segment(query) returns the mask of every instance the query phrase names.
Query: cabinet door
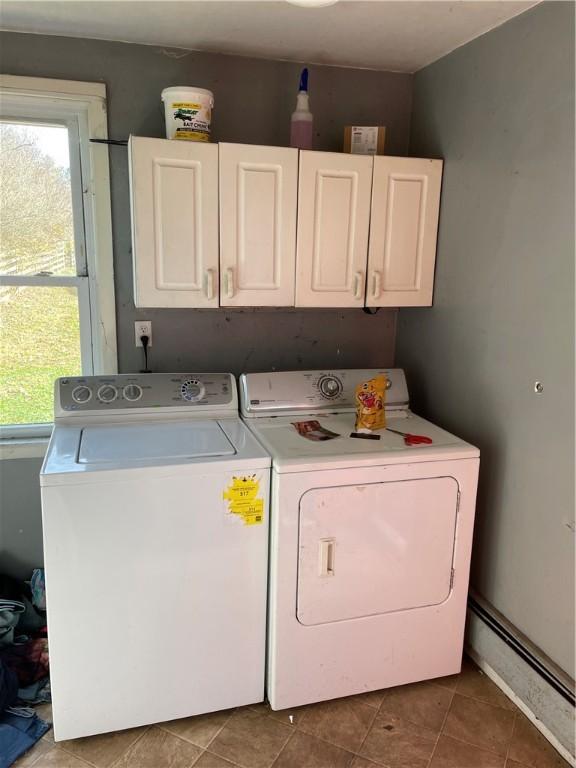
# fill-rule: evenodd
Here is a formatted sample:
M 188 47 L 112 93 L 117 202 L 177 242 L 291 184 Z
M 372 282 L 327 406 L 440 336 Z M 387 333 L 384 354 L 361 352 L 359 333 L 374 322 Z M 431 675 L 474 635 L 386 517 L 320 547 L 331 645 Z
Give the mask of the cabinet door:
M 294 306 L 298 150 L 294 149 L 223 143 L 219 145 L 220 181 L 220 236 L 221 306 Z
M 129 147 L 135 303 L 137 307 L 204 308 L 218 307 L 218 145 L 193 142 L 131 137 Z
M 298 211 L 296 305 L 303 307 L 364 307 L 372 170 L 372 157 L 343 154 L 303 151 L 300 155 Z
M 366 305 L 371 307 L 388 306 L 430 306 L 432 301 L 443 160 L 380 156 L 374 158 L 370 236 Z

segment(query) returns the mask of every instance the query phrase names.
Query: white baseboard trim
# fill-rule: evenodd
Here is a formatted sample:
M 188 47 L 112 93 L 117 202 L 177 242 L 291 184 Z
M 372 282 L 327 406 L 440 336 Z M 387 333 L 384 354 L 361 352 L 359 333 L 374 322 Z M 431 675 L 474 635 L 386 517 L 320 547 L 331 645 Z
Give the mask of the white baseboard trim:
M 576 766 L 574 751 L 574 707 L 530 666 L 485 623 L 469 609 L 466 638 L 466 651 L 482 670 L 518 707 L 559 753 L 572 766 Z

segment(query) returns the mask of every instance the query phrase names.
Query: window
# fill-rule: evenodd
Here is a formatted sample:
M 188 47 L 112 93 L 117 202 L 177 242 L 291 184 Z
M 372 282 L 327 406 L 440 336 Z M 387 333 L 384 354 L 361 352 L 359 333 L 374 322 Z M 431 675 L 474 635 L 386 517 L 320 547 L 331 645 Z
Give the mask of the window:
M 108 154 L 107 145 L 89 142 L 91 138 L 107 138 L 105 86 L 98 84 L 0 76 L 0 420 L 2 437 L 37 437 L 50 434 L 53 409 L 53 385 L 56 377 L 100 373 L 116 373 L 116 343 L 113 283 Z

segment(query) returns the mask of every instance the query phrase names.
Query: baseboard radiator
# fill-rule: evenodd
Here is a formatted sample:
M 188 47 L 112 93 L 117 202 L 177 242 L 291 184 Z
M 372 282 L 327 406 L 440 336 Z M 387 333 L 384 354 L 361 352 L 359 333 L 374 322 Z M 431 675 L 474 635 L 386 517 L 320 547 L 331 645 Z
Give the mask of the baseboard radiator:
M 467 650 L 483 670 L 518 706 L 571 765 L 576 765 L 574 757 L 574 723 L 576 698 L 573 681 L 549 659 L 545 656 L 501 614 L 476 593 L 471 593 L 468 600 L 468 618 L 466 638 Z

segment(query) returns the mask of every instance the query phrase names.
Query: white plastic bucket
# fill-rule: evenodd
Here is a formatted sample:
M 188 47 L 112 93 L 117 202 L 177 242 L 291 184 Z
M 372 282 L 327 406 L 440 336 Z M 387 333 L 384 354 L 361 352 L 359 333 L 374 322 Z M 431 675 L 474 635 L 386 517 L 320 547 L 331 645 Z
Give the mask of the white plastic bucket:
M 186 140 L 206 142 L 210 142 L 211 115 L 214 102 L 213 92 L 205 89 L 190 87 L 169 87 L 162 91 L 161 97 L 165 107 L 166 135 L 168 139 Z

